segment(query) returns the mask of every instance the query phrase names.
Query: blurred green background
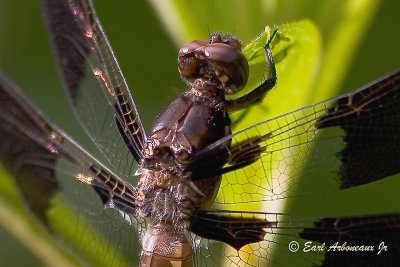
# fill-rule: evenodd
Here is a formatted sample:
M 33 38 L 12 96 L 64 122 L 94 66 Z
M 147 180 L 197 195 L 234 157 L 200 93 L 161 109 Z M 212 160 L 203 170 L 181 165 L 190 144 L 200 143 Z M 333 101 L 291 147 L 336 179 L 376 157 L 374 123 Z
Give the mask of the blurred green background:
M 146 128 L 149 129 L 157 113 L 179 93 L 185 86 L 178 76 L 176 65 L 176 55 L 179 45 L 194 38 L 207 38 L 207 31 L 223 31 L 236 33 L 245 43 L 254 37 L 268 24 L 278 24 L 308 18 L 315 22 L 321 31 L 323 52 L 332 52 L 321 56 L 329 59 L 332 64 L 335 94 L 352 90 L 379 77 L 384 74 L 400 67 L 400 44 L 398 11 L 400 7 L 400 1 L 317 1 L 306 0 L 296 1 L 253 1 L 264 5 L 267 11 L 263 16 L 257 16 L 258 12 L 240 12 L 240 6 L 249 5 L 250 1 L 244 0 L 214 2 L 210 1 L 134 1 L 124 0 L 114 1 L 96 0 L 95 4 L 100 18 L 128 81 Z M 82 133 L 70 110 L 53 63 L 52 54 L 41 15 L 39 1 L 26 0 L 12 1 L 0 0 L 0 69 L 17 82 L 31 99 L 55 122 L 78 140 L 82 139 Z M 0 226 L 0 266 L 44 266 L 40 261 L 4 228 Z M 366 3 L 369 8 L 354 19 L 348 19 L 340 10 L 341 6 L 351 2 L 355 5 L 351 8 L 356 9 Z M 19 207 L 17 201 L 0 190 L 0 202 L 3 197 L 11 201 L 11 207 Z M 153 6 L 159 6 L 159 10 L 164 10 L 162 16 L 167 23 L 168 32 L 160 19 L 160 13 L 154 11 Z M 350 31 L 364 16 L 365 20 L 359 27 L 360 36 Z M 355 39 L 352 46 L 340 45 L 347 42 L 334 42 L 340 39 Z M 339 21 L 343 27 L 340 35 L 333 30 Z M 323 75 L 329 77 L 329 72 L 325 63 Z M 0 171 L 0 188 L 5 179 Z M 230 12 L 230 8 L 239 12 L 240 16 Z M 177 8 L 173 10 L 167 8 L 169 4 Z M 336 66 L 335 61 L 347 63 Z M 343 68 L 342 74 L 334 68 Z M 168 33 L 172 33 L 174 40 Z M 179 21 L 185 25 L 179 25 Z

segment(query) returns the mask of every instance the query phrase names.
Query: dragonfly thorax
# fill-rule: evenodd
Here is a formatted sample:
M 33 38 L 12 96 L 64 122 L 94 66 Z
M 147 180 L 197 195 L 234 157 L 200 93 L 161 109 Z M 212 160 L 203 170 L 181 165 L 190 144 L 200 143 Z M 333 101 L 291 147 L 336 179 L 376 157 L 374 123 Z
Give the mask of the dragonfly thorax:
M 230 134 L 230 119 L 224 107 L 224 96 L 220 93 L 216 96 L 212 94 L 199 95 L 190 90 L 177 97 L 158 117 L 155 123 L 151 134 L 146 141 L 140 171 L 141 178 L 137 188 L 137 203 L 139 216 L 153 219 L 155 223 L 162 222 L 173 225 L 177 229 L 185 229 L 187 220 L 193 210 L 197 208 L 208 208 L 213 202 L 221 180 L 221 176 L 211 176 L 206 179 L 192 180 L 190 172 L 186 172 L 186 168 L 192 161 L 195 155 L 210 144 Z M 225 163 L 221 160 L 221 166 Z
M 182 94 L 165 109 L 158 117 L 155 123 L 152 133 L 146 142 L 142 164 L 144 168 L 162 171 L 168 171 L 172 175 L 182 176 L 185 168 L 190 162 L 193 155 L 210 144 L 226 136 L 231 133 L 230 126 L 230 119 L 224 107 L 224 99 L 222 95 L 216 96 L 209 94 L 198 96 L 193 89 Z

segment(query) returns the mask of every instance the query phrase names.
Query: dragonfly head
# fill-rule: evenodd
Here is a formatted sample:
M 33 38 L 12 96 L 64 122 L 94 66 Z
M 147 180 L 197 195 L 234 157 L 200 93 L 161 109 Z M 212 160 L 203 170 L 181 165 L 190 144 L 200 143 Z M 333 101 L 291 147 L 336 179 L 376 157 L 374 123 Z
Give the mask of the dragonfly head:
M 215 33 L 210 35 L 208 40 L 195 40 L 184 45 L 180 50 L 178 54 L 178 69 L 183 79 L 190 85 L 197 80 L 212 82 L 217 88 L 221 88 L 224 94 L 231 94 L 239 91 L 244 88 L 247 82 L 249 74 L 249 66 L 247 61 L 241 51 L 241 42 L 235 36 L 221 33 Z

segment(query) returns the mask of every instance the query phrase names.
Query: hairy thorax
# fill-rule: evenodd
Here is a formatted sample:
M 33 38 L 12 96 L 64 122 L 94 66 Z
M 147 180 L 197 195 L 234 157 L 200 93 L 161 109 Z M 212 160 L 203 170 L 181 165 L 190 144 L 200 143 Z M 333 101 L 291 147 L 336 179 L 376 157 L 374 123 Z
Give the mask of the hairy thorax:
M 219 176 L 195 181 L 187 178 L 193 174 L 185 172 L 185 168 L 190 161 L 192 155 L 200 151 L 208 145 L 225 136 L 230 134 L 230 119 L 222 105 L 224 100 L 222 96 L 208 92 L 201 94 L 194 87 L 193 90 L 181 94 L 157 119 L 151 135 L 146 142 L 145 155 L 141 169 L 137 174 L 141 175 L 138 187 L 138 214 L 143 217 L 151 217 L 158 221 L 180 222 L 193 208 L 208 207 L 213 201 L 221 179 Z

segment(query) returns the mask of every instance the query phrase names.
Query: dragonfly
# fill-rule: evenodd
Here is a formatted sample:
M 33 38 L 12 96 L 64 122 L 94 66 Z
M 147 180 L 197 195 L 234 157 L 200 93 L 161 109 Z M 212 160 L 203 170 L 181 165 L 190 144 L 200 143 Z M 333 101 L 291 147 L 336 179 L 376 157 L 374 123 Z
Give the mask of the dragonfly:
M 274 60 L 270 48 L 277 32 L 273 31 L 265 46 L 264 53 L 271 71 L 264 82 L 245 95 L 227 101 L 226 96 L 241 90 L 245 86 L 249 73 L 248 63 L 241 52 L 241 43 L 231 34 L 213 34 L 206 40 L 196 40 L 185 45 L 178 53 L 178 68 L 189 89 L 180 95 L 159 115 L 150 134 L 146 134 L 130 91 L 90 0 L 43 0 L 43 7 L 59 67 L 71 104 L 79 121 L 97 149 L 97 154 L 90 153 L 44 116 L 4 74 L 0 74 L 0 161 L 12 174 L 28 208 L 50 232 L 83 260 L 82 264 L 93 266 L 273 266 L 397 266 L 399 262 L 400 213 L 367 214 L 326 217 L 271 211 L 266 203 L 283 200 L 300 200 L 308 196 L 348 190 L 370 184 L 399 173 L 398 133 L 400 129 L 400 71 L 394 72 L 352 93 L 314 104 L 274 118 L 268 118 L 233 133 L 230 112 L 245 112 L 249 106 L 257 104 L 276 83 Z M 339 180 L 332 173 L 340 163 Z M 273 253 L 284 250 L 284 260 Z M 294 181 L 301 176 L 304 181 L 297 186 Z M 78 239 L 71 238 L 71 231 Z M 335 147 L 339 139 L 341 146 Z

